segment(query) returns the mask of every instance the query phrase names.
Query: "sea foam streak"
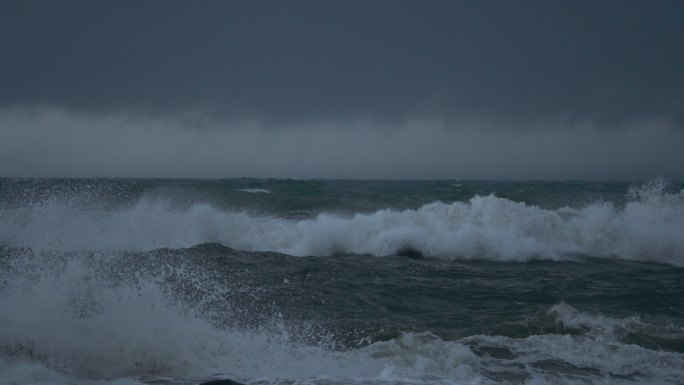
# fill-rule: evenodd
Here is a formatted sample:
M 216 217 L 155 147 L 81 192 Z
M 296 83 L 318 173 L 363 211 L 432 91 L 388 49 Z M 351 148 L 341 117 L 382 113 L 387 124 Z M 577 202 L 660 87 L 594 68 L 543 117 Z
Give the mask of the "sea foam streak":
M 206 203 L 196 203 L 183 209 L 159 200 L 141 199 L 131 207 L 112 210 L 80 208 L 51 201 L 26 207 L 4 209 L 0 213 L 0 243 L 39 250 L 96 250 L 105 251 L 128 250 L 144 251 L 163 247 L 180 248 L 208 242 L 217 242 L 237 249 L 255 251 L 276 251 L 292 255 L 308 255 L 325 256 L 346 253 L 380 256 L 401 253 L 408 250 L 430 257 L 522 261 L 533 259 L 562 259 L 578 255 L 622 258 L 684 266 L 684 192 L 664 193 L 662 185 L 652 183 L 630 193 L 630 199 L 622 208 L 608 202 L 593 203 L 580 208 L 545 209 L 494 196 L 475 196 L 466 202 L 443 203 L 437 202 L 425 205 L 416 210 L 382 210 L 372 213 L 346 216 L 323 213 L 311 219 L 290 219 L 223 210 Z
M 242 189 L 238 189 L 238 191 L 249 193 L 254 193 L 256 194 L 261 193 L 266 194 L 271 193 L 271 191 L 267 189 L 259 188 L 246 188 Z

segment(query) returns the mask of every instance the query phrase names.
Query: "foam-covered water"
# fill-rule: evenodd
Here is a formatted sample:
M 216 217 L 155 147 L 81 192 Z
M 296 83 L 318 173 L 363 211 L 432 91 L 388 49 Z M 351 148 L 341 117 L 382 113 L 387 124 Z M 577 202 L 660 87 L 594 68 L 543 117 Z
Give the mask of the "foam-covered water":
M 616 191 L 587 186 L 578 191 L 604 191 L 585 200 L 557 204 L 565 196 L 557 184 L 547 190 L 533 184 L 506 186 L 504 194 L 479 194 L 435 202 L 433 196 L 468 187 L 466 182 L 433 185 L 424 197 L 409 187 L 388 182 L 387 200 L 370 196 L 383 189 L 382 182 L 315 185 L 269 181 L 196 182 L 200 185 L 158 180 L 142 188 L 130 181 L 38 181 L 4 180 L 0 213 L 0 316 L 0 384 L 196 384 L 210 379 L 229 378 L 252 384 L 495 384 L 682 383 L 684 368 L 684 193 L 660 181 L 638 186 L 620 185 Z M 271 193 L 246 193 L 239 189 L 268 189 Z M 219 199 L 224 194 L 240 202 Z M 299 200 L 308 194 L 314 203 Z

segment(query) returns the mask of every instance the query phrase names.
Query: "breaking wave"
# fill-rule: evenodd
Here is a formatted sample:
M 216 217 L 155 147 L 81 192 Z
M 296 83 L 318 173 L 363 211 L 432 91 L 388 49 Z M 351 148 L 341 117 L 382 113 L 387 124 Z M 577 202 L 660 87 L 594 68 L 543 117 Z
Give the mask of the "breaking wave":
M 381 210 L 367 214 L 359 213 L 349 216 L 325 213 L 306 219 L 293 219 L 222 209 L 208 203 L 195 203 L 182 209 L 160 200 L 142 199 L 130 207 L 114 209 L 80 208 L 54 201 L 44 202 L 27 207 L 7 208 L 0 211 L 0 243 L 39 250 L 145 251 L 163 247 L 181 248 L 209 242 L 220 243 L 236 249 L 255 251 L 275 251 L 292 255 L 330 256 L 344 253 L 379 256 L 407 253 L 437 258 L 484 259 L 507 261 L 524 261 L 532 259 L 565 259 L 580 256 L 611 257 L 684 266 L 684 190 L 677 193 L 666 193 L 663 183 L 651 183 L 629 192 L 627 203 L 618 205 L 610 202 L 597 202 L 576 208 L 547 209 L 491 195 L 475 196 L 468 201 L 449 203 L 435 202 L 413 210 Z
M 650 383 L 675 383 L 684 377 L 684 356 L 682 352 L 645 347 L 627 339 L 634 334 L 675 341 L 684 337 L 684 328 L 651 325 L 635 317 L 619 319 L 585 313 L 565 304 L 554 305 L 530 323 L 545 323 L 546 333 L 523 336 L 474 335 L 454 340 L 446 340 L 428 331 L 402 333 L 388 340 L 360 342 L 358 347 L 337 349 L 324 335 L 318 337 L 319 343 L 305 343 L 297 334 L 312 332 L 306 328 L 290 328 L 276 318 L 270 326 L 246 328 L 217 324 L 199 305 L 207 297 L 231 295 L 232 291 L 250 291 L 249 287 L 214 281 L 210 271 L 197 265 L 187 270 L 182 264 L 165 262 L 154 268 L 135 267 L 135 275 L 126 270 L 130 261 L 118 256 L 57 256 L 48 254 L 15 255 L 2 261 L 6 266 L 0 273 L 0 308 L 12 310 L 0 313 L 0 383 L 50 383 L 54 384 L 87 383 L 136 384 L 163 377 L 168 384 L 186 384 L 223 376 L 244 381 L 258 380 L 259 384 L 298 383 L 323 384 L 361 383 L 367 384 L 410 383 L 414 384 L 583 383 L 590 381 L 617 383 L 646 380 Z M 181 297 L 190 287 L 205 296 L 189 303 Z M 229 321 L 233 314 L 229 305 L 220 315 Z M 186 279 L 182 284 L 171 278 L 180 276 Z

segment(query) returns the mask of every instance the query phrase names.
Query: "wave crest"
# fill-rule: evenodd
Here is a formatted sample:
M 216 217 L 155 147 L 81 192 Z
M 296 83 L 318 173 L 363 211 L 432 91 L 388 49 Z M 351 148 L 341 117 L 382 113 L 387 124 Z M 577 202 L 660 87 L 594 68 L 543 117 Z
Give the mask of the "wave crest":
M 466 202 L 431 203 L 414 210 L 380 210 L 373 213 L 348 216 L 322 213 L 313 218 L 299 220 L 222 210 L 206 203 L 199 203 L 180 209 L 158 200 L 141 199 L 132 207 L 108 210 L 79 208 L 54 202 L 27 207 L 4 209 L 0 216 L 0 242 L 14 246 L 45 250 L 145 251 L 163 247 L 182 248 L 209 242 L 220 243 L 236 249 L 255 251 L 275 251 L 292 255 L 330 256 L 337 254 L 366 254 L 376 256 L 400 254 L 406 250 L 428 257 L 512 261 L 525 261 L 533 259 L 564 259 L 582 256 L 612 257 L 684 266 L 684 190 L 677 193 L 665 193 L 663 184 L 653 183 L 632 191 L 623 207 L 607 202 L 599 202 L 576 208 L 547 209 L 491 195 L 475 196 Z

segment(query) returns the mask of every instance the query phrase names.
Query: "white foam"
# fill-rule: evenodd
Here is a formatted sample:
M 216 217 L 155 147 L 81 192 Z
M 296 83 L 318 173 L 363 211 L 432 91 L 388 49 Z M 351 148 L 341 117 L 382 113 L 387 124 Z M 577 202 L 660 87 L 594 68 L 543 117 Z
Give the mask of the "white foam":
M 98 250 L 102 251 L 131 250 L 141 251 L 164 247 L 181 248 L 207 242 L 218 242 L 237 249 L 260 251 L 276 251 L 293 255 L 329 256 L 339 253 L 368 254 L 378 256 L 394 254 L 409 248 L 431 257 L 515 261 L 535 259 L 564 259 L 577 254 L 684 265 L 684 191 L 670 194 L 663 192 L 663 187 L 648 185 L 646 189 L 633 191 L 633 199 L 621 208 L 609 203 L 598 202 L 579 208 L 546 209 L 494 196 L 476 196 L 466 202 L 432 203 L 415 210 L 382 210 L 368 214 L 357 214 L 350 217 L 323 213 L 314 218 L 300 220 L 254 215 L 244 212 L 224 211 L 206 203 L 197 203 L 187 208 L 179 209 L 159 200 L 142 199 L 131 207 L 115 210 L 84 209 L 52 201 L 30 207 L 7 209 L 0 211 L 0 243 L 40 250 Z
M 556 322 L 571 329 L 582 329 L 582 333 L 532 335 L 525 338 L 513 338 L 500 336 L 482 335 L 466 337 L 460 341 L 470 346 L 505 348 L 516 355 L 507 365 L 516 364 L 528 365 L 539 362 L 552 361 L 571 365 L 581 369 L 590 369 L 599 374 L 599 378 L 622 377 L 635 381 L 642 380 L 646 383 L 675 383 L 684 376 L 684 354 L 668 351 L 657 351 L 648 349 L 641 346 L 622 342 L 619 338 L 624 331 L 647 330 L 661 335 L 666 334 L 671 338 L 681 338 L 684 334 L 684 329 L 673 327 L 658 327 L 644 323 L 635 317 L 619 319 L 585 313 L 565 304 L 560 304 L 549 309 L 548 315 L 554 318 Z

